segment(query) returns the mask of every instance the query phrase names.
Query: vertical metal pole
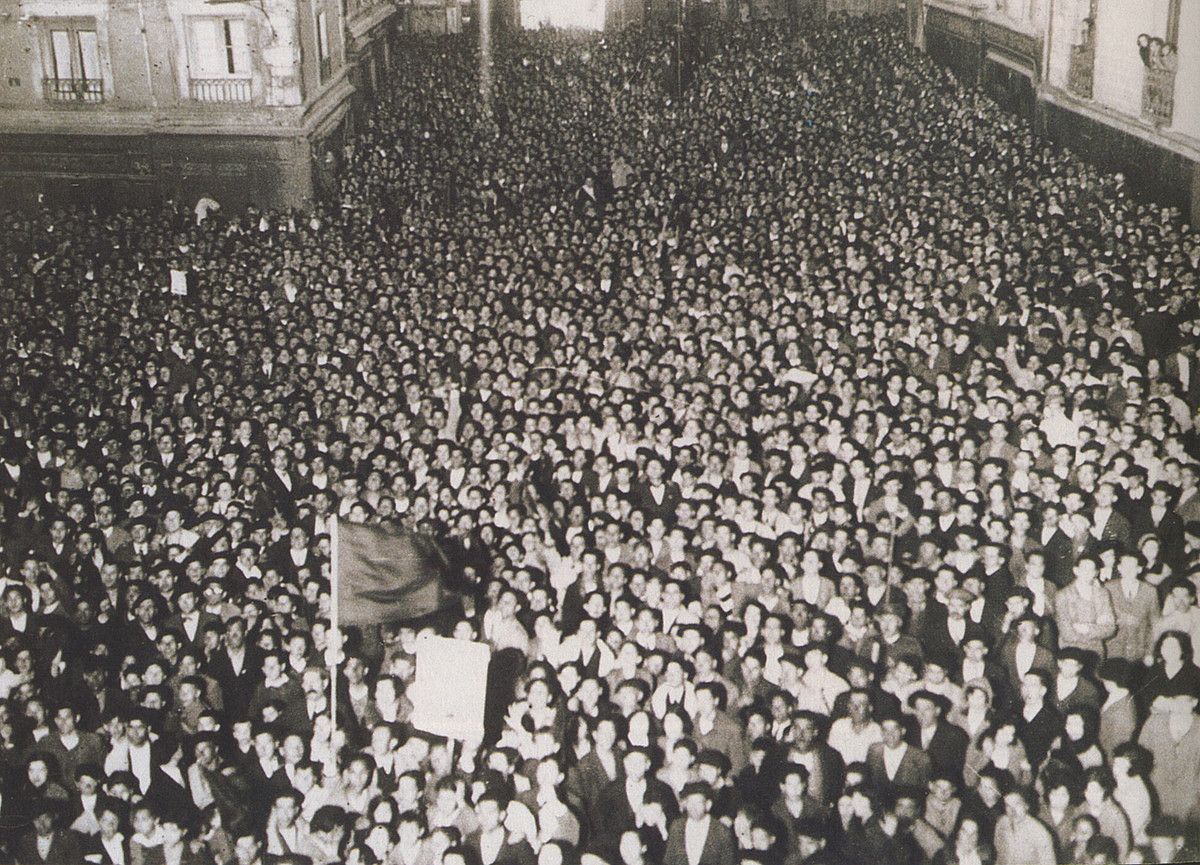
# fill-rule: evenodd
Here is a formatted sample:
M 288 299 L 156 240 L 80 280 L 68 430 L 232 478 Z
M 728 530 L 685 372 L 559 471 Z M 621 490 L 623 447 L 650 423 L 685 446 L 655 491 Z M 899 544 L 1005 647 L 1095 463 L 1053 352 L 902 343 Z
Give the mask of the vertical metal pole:
M 491 0 L 478 0 L 480 66 L 479 71 L 479 81 L 481 102 L 484 116 L 490 118 L 492 111 L 492 43 L 491 35 L 492 19 L 492 7 Z
M 330 692 L 329 699 L 331 720 L 330 735 L 330 749 L 336 760 L 335 744 L 338 722 L 337 700 L 338 688 L 338 668 L 341 655 L 341 639 L 339 623 L 339 578 L 338 574 L 339 564 L 338 516 L 334 514 L 332 522 L 330 544 L 330 568 L 331 590 L 330 608 L 332 625 L 330 637 L 333 641 L 332 647 L 327 644 L 327 652 L 332 648 L 333 653 L 330 664 Z
M 676 100 L 682 99 L 683 83 L 683 44 L 685 9 L 685 0 L 675 0 L 675 55 L 674 96 Z

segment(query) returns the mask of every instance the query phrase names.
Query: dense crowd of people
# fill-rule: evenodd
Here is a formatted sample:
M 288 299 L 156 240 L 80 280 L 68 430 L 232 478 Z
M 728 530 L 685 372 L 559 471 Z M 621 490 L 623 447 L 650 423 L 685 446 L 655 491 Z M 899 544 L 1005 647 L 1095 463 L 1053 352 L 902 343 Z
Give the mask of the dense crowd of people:
M 898 22 L 859 18 L 798 29 L 757 22 L 713 29 L 685 94 L 671 98 L 668 39 L 639 29 L 616 35 L 512 34 L 497 46 L 491 107 L 481 104 L 470 39 L 411 41 L 371 121 L 339 154 L 337 200 L 302 213 L 171 206 L 162 211 L 4 213 L 0 245 L 5 326 L 0 382 L 0 838 L 8 861 L 132 865 L 597 865 L 781 863 L 1000 865 L 1185 861 L 1200 826 L 1200 605 L 1200 372 L 1197 368 L 1197 236 L 1180 218 L 1045 140 L 906 45 Z M 333 520 L 401 525 L 440 538 L 476 589 L 441 627 L 513 661 L 513 693 L 480 742 L 447 741 L 413 728 L 409 695 L 420 622 L 331 635 L 329 533 Z M 337 655 L 338 720 L 331 724 L 328 661 Z

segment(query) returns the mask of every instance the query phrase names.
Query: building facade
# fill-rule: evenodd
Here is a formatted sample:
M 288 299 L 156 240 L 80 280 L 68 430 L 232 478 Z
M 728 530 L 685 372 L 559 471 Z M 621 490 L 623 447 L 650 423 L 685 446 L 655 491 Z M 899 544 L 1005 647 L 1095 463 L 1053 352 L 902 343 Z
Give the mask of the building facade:
M 387 98 L 386 89 L 387 78 L 403 48 L 403 36 L 414 35 L 429 37 L 456 34 L 463 30 L 462 0 L 345 0 L 347 74 L 353 88 L 352 107 L 348 128 L 363 122 L 376 100 Z
M 1195 224 L 1200 224 L 1200 4 L 1189 0 L 906 0 L 909 32 L 913 42 L 965 80 L 978 84 L 1009 109 L 1033 120 L 1039 132 L 1110 170 L 1123 172 L 1132 188 L 1178 208 Z
M 0 0 L 0 199 L 13 206 L 26 202 L 151 205 L 166 198 L 191 202 L 204 194 L 233 207 L 251 203 L 275 206 L 299 205 L 319 191 L 337 154 L 352 93 L 341 0 L 71 0 Z

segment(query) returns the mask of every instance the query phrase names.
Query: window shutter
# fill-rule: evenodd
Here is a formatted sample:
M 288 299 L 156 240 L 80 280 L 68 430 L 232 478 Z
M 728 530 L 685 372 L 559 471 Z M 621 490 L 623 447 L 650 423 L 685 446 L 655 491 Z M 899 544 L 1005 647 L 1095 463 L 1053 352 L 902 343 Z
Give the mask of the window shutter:
M 95 31 L 81 30 L 77 32 L 79 44 L 81 77 L 90 81 L 100 81 L 101 77 L 97 35 Z
M 72 69 L 72 57 L 70 32 L 66 30 L 51 30 L 51 39 L 53 70 L 54 77 L 58 80 L 68 80 L 73 78 Z
M 225 19 L 228 52 L 228 62 L 228 74 L 245 75 L 250 72 L 250 55 L 248 35 L 248 30 L 245 19 Z
M 210 18 L 196 18 L 191 21 L 192 42 L 195 53 L 191 64 L 193 77 L 202 78 L 218 77 L 223 74 L 226 66 L 224 45 L 220 32 L 220 20 Z

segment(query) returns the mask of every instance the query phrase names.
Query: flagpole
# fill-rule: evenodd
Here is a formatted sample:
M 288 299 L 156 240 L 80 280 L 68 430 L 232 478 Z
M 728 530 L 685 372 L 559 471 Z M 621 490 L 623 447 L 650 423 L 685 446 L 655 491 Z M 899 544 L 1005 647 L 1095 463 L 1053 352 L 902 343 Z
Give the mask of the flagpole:
M 330 671 L 330 692 L 329 701 L 331 717 L 330 738 L 330 750 L 336 766 L 337 755 L 334 751 L 338 724 L 337 704 L 338 684 L 338 665 L 341 649 L 341 642 L 339 624 L 339 516 L 335 513 L 332 520 L 330 542 L 330 562 L 331 596 L 330 604 L 331 620 L 331 629 L 330 636 L 333 641 L 330 645 L 333 650 L 329 663 Z

